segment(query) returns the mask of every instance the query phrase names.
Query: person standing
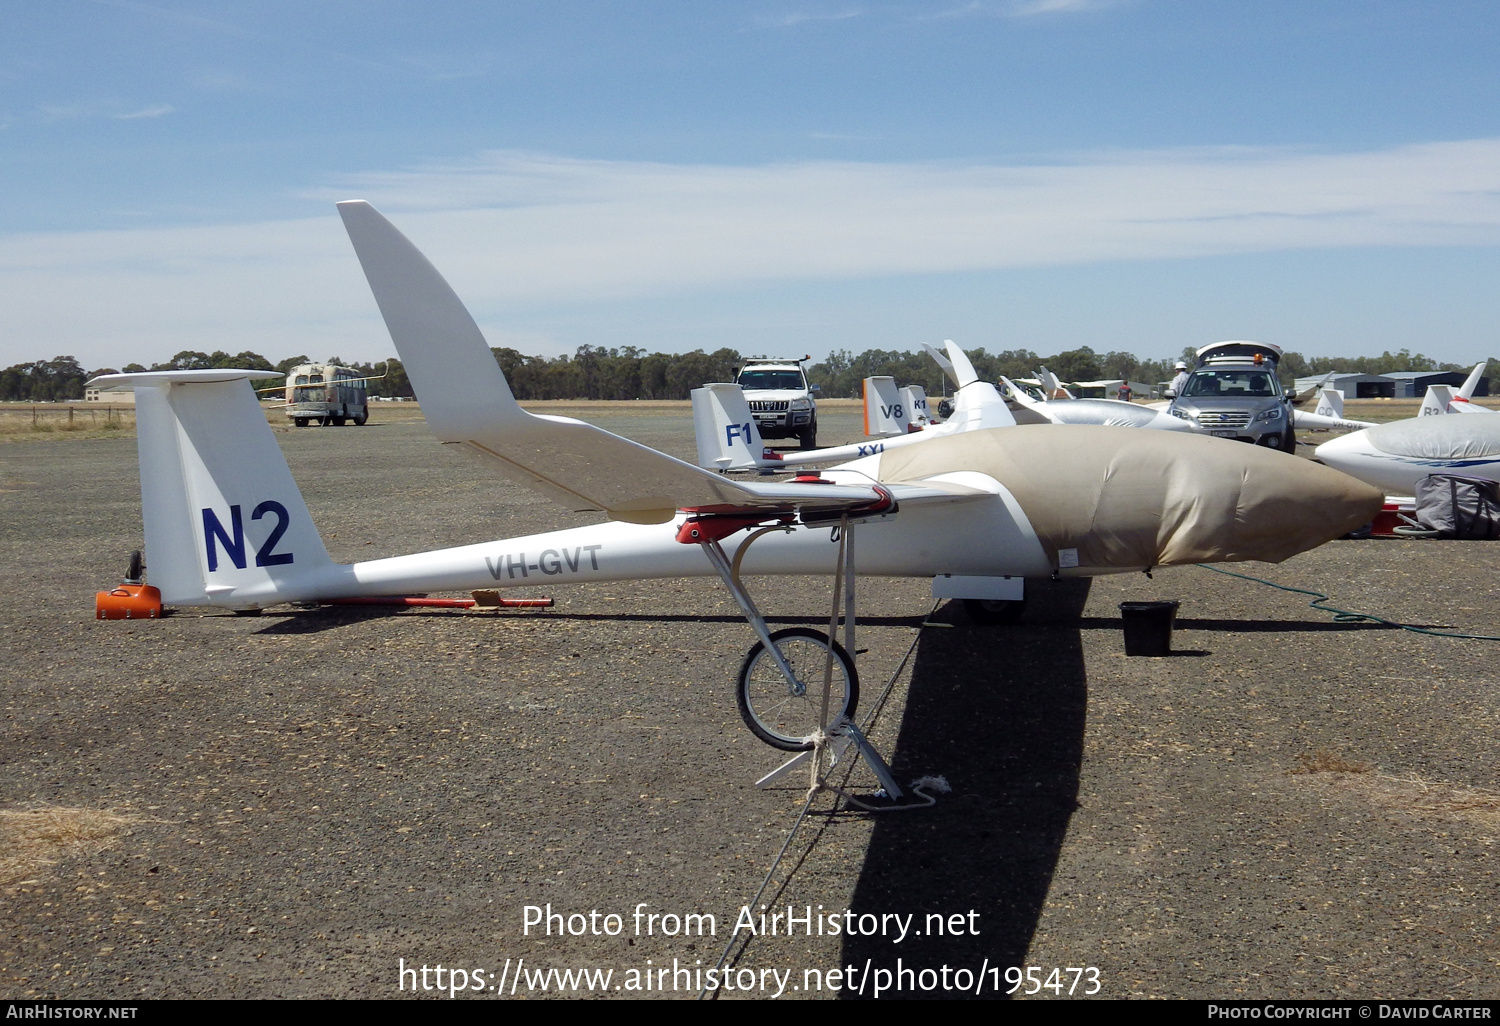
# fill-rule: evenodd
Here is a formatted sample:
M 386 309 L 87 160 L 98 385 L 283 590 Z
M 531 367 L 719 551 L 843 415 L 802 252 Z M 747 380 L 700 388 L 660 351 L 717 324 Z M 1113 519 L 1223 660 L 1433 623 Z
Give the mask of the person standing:
M 1177 372 L 1170 384 L 1169 388 L 1174 397 L 1181 396 L 1190 376 L 1186 363 L 1180 360 L 1175 363 L 1174 368 Z

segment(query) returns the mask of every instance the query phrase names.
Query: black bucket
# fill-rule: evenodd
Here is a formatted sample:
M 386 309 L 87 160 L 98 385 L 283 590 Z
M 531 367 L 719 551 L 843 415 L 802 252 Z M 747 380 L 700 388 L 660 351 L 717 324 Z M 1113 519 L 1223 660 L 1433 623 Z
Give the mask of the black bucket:
M 1171 638 L 1174 620 L 1180 602 L 1173 600 L 1149 602 L 1125 602 L 1119 604 L 1123 625 L 1126 656 L 1168 656 L 1171 652 Z

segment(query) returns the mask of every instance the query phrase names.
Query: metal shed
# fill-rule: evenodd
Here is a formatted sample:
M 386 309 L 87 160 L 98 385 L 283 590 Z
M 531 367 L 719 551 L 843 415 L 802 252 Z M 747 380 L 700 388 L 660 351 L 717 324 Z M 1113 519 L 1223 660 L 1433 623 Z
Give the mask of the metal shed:
M 1421 371 L 1409 371 L 1405 372 L 1393 372 L 1384 376 L 1396 381 L 1396 396 L 1404 398 L 1423 398 L 1429 385 L 1436 384 L 1450 385 L 1456 388 L 1462 385 L 1467 378 L 1467 374 L 1463 372 Z M 1489 395 L 1488 378 L 1481 378 L 1474 392 L 1476 397 Z
M 1390 376 L 1350 373 L 1333 374 L 1328 380 L 1326 387 L 1343 391 L 1347 398 L 1396 398 L 1398 383 Z M 1296 379 L 1294 387 L 1298 392 L 1316 385 L 1323 380 L 1323 375 L 1315 375 Z

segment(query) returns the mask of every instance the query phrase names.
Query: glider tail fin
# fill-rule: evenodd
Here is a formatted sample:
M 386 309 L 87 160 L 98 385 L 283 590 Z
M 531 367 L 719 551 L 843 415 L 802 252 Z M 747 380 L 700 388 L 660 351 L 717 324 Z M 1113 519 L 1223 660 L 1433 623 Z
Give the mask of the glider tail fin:
M 864 432 L 867 437 L 884 437 L 907 434 L 911 418 L 911 412 L 891 376 L 874 376 L 863 379 Z
M 924 387 L 917 385 L 912 385 L 901 388 L 901 395 L 909 415 L 909 430 L 924 428 L 932 423 L 931 416 Z
M 1450 405 L 1454 398 L 1454 389 L 1451 385 L 1436 384 L 1429 385 L 1418 413 L 1419 418 L 1434 415 L 1444 415 L 1452 412 Z
M 1019 406 L 1035 413 L 1046 421 L 1055 422 L 1055 418 L 1046 408 L 1046 404 L 1037 400 L 1019 386 L 1006 377 L 1002 376 L 1001 380 L 1009 390 L 1010 398 Z
M 1056 375 L 1044 366 L 1040 366 L 1038 376 L 1043 385 L 1047 399 L 1070 399 L 1074 397 L 1063 385 Z
M 732 383 L 710 383 L 691 391 L 691 398 L 699 466 L 711 470 L 733 470 L 757 468 L 767 465 L 763 456 L 765 447 L 741 387 Z
M 1322 388 L 1318 394 L 1318 403 L 1314 411 L 1317 415 L 1343 419 L 1344 399 L 1344 391 L 1327 388 Z
M 301 597 L 321 571 L 332 563 L 248 379 L 278 376 L 273 372 L 226 370 L 158 372 L 110 375 L 94 380 L 106 389 L 134 388 L 147 562 L 150 583 L 160 590 L 165 605 L 216 605 L 247 609 Z

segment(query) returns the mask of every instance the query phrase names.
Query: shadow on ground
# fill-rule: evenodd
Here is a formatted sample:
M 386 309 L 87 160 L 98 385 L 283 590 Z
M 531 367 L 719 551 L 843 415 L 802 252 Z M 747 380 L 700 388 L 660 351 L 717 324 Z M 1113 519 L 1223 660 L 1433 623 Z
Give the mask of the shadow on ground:
M 851 906 L 856 913 L 915 913 L 912 929 L 924 932 L 895 945 L 890 937 L 846 937 L 841 962 L 847 966 L 887 969 L 940 970 L 943 965 L 977 974 L 982 966 L 1023 966 L 1077 798 L 1086 714 L 1086 680 L 1079 624 L 1090 581 L 1027 582 L 1031 590 L 1024 624 L 1007 628 L 972 627 L 953 603 L 944 609 L 955 627 L 926 632 L 918 649 L 893 767 L 902 784 L 926 773 L 944 774 L 954 789 L 929 810 L 882 813 L 877 818 Z M 957 997 L 939 990 L 911 992 L 920 979 L 912 976 L 899 995 L 893 991 L 883 996 Z M 944 917 L 944 935 L 927 932 L 928 915 Z M 995 997 L 990 976 L 980 997 Z M 858 997 L 857 986 L 846 985 L 843 997 Z M 962 932 L 946 929 L 961 922 Z

